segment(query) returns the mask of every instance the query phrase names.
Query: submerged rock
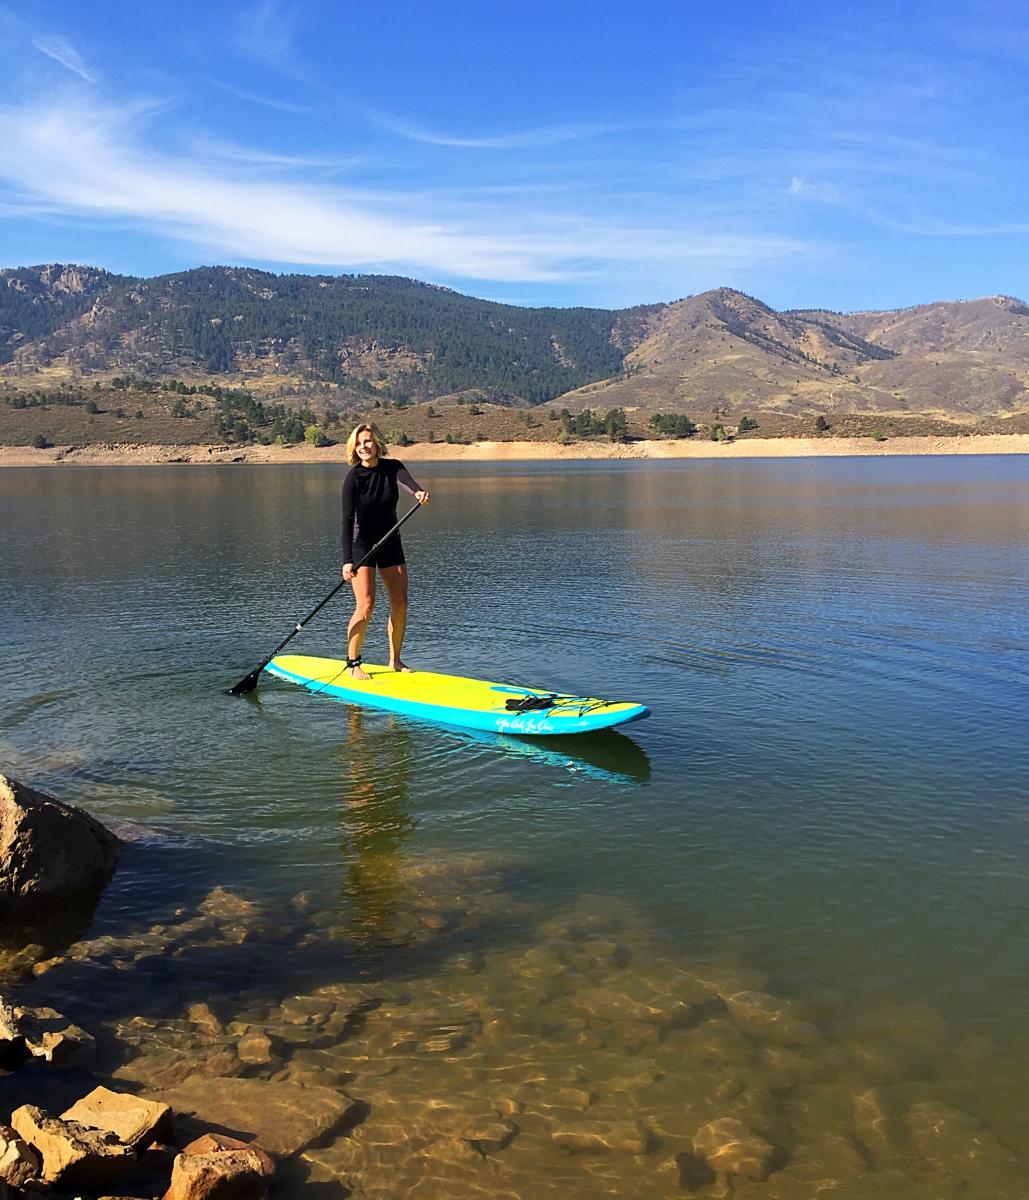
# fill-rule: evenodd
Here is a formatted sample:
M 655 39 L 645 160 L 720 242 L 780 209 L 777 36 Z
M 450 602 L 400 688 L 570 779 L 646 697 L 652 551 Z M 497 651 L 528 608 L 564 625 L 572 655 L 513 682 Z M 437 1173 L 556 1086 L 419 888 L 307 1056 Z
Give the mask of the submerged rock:
M 275 1045 L 271 1037 L 266 1033 L 258 1029 L 249 1028 L 236 1044 L 236 1053 L 241 1062 L 250 1065 L 262 1065 L 270 1063 L 275 1056 Z
M 120 846 L 119 840 L 90 815 L 0 773 L 0 917 L 29 919 L 68 902 L 95 898 L 113 874 Z
M 83 1065 L 95 1051 L 95 1040 L 93 1036 L 52 1008 L 46 1007 L 19 1008 L 15 1009 L 27 1049 L 31 1055 L 51 1063 L 63 1065 Z
M 915 1153 L 908 1128 L 902 1119 L 900 1104 L 889 1092 L 873 1089 L 856 1092 L 853 1098 L 853 1127 L 875 1166 L 882 1169 L 895 1166 L 900 1163 L 909 1165 Z
M 775 1147 L 755 1133 L 743 1122 L 730 1118 L 723 1118 L 712 1122 L 698 1130 L 694 1140 L 694 1151 L 714 1172 L 740 1176 L 757 1181 L 765 1180 L 771 1171 L 775 1155 Z
M 0 996 L 0 1069 L 7 1071 L 16 1069 L 33 1057 L 52 1063 L 67 1065 L 81 1065 L 95 1049 L 95 1041 L 92 1036 L 50 1007 L 14 1007 Z
M 916 1104 L 909 1109 L 906 1119 L 919 1154 L 936 1170 L 968 1185 L 998 1177 L 1010 1176 L 1017 1167 L 1017 1160 L 994 1134 L 973 1117 L 942 1102 L 936 1101 Z
M 203 1125 L 212 1124 L 255 1138 L 270 1154 L 286 1156 L 293 1154 L 335 1130 L 361 1119 L 360 1107 L 344 1093 L 323 1087 L 305 1087 L 290 1083 L 234 1078 L 209 1078 L 193 1076 L 177 1086 L 159 1094 L 158 1099 L 180 1114 L 193 1114 Z
M 206 916 L 222 920 L 239 920 L 257 916 L 259 910 L 255 903 L 219 885 L 213 889 L 200 904 L 199 912 Z
M 633 1154 L 644 1154 L 648 1149 L 648 1133 L 640 1121 L 595 1121 L 581 1120 L 567 1126 L 560 1126 L 554 1130 L 552 1136 L 555 1143 L 564 1149 L 576 1153 L 594 1153 L 617 1152 Z
M 815 1026 L 798 1014 L 797 1006 L 762 992 L 754 991 L 742 991 L 724 996 L 731 1016 L 743 1030 L 762 1040 L 773 1044 L 803 1046 L 819 1046 L 824 1041 Z

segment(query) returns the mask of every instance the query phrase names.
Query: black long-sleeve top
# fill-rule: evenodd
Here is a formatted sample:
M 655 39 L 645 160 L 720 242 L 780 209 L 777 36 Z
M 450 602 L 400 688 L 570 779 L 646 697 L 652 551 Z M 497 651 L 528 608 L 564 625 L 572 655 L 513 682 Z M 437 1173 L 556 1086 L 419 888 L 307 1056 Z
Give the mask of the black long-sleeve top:
M 354 562 L 354 546 L 358 544 L 365 553 L 397 523 L 396 509 L 400 485 L 412 494 L 422 490 L 400 461 L 389 458 L 379 458 L 375 467 L 366 467 L 360 464 L 353 466 L 345 477 L 342 488 L 342 560 L 344 564 Z

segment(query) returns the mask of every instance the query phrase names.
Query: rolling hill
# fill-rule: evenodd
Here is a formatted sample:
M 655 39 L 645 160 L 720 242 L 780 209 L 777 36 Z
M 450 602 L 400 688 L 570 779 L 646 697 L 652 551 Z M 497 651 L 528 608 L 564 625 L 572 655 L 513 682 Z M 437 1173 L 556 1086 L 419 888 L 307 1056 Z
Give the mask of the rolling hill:
M 211 267 L 147 279 L 116 275 L 97 268 L 52 264 L 0 270 L 0 401 L 0 441 L 26 441 L 35 409 L 64 405 L 62 436 L 92 439 L 115 436 L 104 424 L 105 413 L 135 416 L 137 440 L 200 440 L 224 436 L 229 390 L 314 421 L 330 414 L 406 408 L 432 419 L 431 406 L 524 410 L 536 407 L 635 411 L 637 423 L 654 413 L 684 413 L 699 419 L 766 414 L 768 424 L 816 415 L 919 417 L 967 423 L 1029 417 L 1029 306 L 1010 297 L 944 302 L 885 312 L 776 311 L 755 298 L 725 287 L 680 300 L 623 310 L 528 308 L 493 303 L 400 277 L 276 275 L 247 268 Z M 189 416 L 191 431 L 175 420 Z
M 842 314 L 814 310 L 777 312 L 743 293 L 720 289 L 665 306 L 653 316 L 647 336 L 626 355 L 619 376 L 575 390 L 576 405 L 635 407 L 707 415 L 716 407 L 727 416 L 758 412 L 831 415 L 873 413 L 905 414 L 964 420 L 1029 412 L 1029 307 L 1008 297 L 931 304 L 893 312 Z

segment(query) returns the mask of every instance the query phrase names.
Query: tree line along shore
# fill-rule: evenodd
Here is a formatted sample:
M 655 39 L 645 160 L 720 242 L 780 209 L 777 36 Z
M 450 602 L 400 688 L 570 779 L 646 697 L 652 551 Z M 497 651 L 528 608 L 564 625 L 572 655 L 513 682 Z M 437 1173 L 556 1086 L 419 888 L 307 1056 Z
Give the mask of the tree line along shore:
M 509 442 L 579 448 L 581 456 L 601 457 L 600 444 L 689 443 L 688 458 L 699 454 L 695 444 L 793 439 L 815 440 L 864 439 L 879 442 L 903 438 L 962 438 L 1029 433 L 1029 414 L 961 420 L 925 415 L 873 412 L 829 414 L 780 410 L 738 413 L 716 403 L 708 412 L 680 412 L 584 406 L 576 411 L 554 404 L 530 407 L 455 398 L 444 403 L 403 404 L 375 401 L 366 408 L 338 407 L 323 397 L 295 406 L 261 399 L 245 387 L 118 378 L 104 385 L 68 385 L 22 388 L 0 385 L 0 446 L 47 449 L 89 446 L 208 446 L 304 448 L 318 449 L 345 441 L 350 429 L 360 421 L 374 419 L 392 445 L 406 449 L 421 446 L 469 447 Z

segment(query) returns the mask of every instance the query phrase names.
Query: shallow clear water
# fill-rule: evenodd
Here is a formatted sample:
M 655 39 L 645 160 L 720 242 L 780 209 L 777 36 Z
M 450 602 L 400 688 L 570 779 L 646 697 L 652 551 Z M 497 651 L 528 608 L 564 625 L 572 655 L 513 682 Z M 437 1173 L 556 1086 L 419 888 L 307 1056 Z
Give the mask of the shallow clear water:
M 1029 1164 L 1028 1039 L 1022 1015 L 1029 944 L 1027 928 L 1029 627 L 1029 462 L 1011 457 L 744 462 L 418 465 L 434 501 L 404 528 L 414 599 L 406 654 L 413 665 L 647 702 L 654 716 L 617 734 L 551 745 L 469 734 L 346 707 L 267 679 L 251 700 L 225 695 L 335 583 L 339 470 L 311 466 L 9 471 L 0 476 L 0 597 L 8 669 L 0 686 L 0 769 L 138 832 L 94 917 L 90 936 L 119 935 L 194 907 L 217 884 L 284 909 L 298 892 L 353 971 L 385 980 L 447 978 L 451 953 L 527 950 L 545 943 L 541 913 L 581 912 L 581 896 L 604 896 L 682 964 L 725 960 L 760 973 L 766 992 L 803 1005 L 831 1047 L 863 1023 L 885 1038 L 897 1011 L 932 1011 L 946 1047 L 987 1046 L 988 1069 L 976 1054 L 920 1067 L 918 1084 L 990 1128 L 1024 1165 Z M 406 887 L 412 865 L 479 860 L 504 864 L 503 919 L 453 924 L 427 943 Z M 341 655 L 346 606 L 323 611 L 289 649 Z M 311 963 L 286 956 L 275 961 L 280 994 L 307 986 Z M 384 657 L 384 612 L 377 612 L 365 656 Z M 961 1196 L 968 1184 L 943 1174 L 934 1194 Z M 516 1175 L 505 1185 L 522 1195 L 532 1184 Z M 221 975 L 211 1001 L 233 994 Z

